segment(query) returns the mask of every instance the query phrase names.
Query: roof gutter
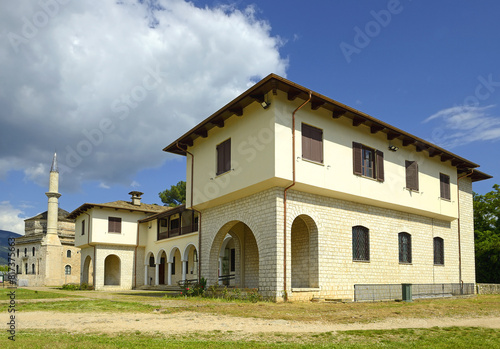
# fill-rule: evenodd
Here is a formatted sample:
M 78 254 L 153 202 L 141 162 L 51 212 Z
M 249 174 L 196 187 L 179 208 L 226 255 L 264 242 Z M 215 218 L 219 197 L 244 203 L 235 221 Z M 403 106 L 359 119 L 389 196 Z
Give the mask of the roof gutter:
M 287 247 L 286 249 L 287 243 L 287 191 L 296 184 L 296 180 L 295 149 L 295 114 L 306 104 L 311 100 L 312 96 L 312 91 L 309 91 L 309 98 L 293 111 L 292 116 L 292 182 L 289 186 L 284 189 L 284 200 L 283 198 L 284 206 L 284 231 L 283 235 L 284 241 L 284 254 L 283 267 L 284 285 L 283 283 L 284 291 L 284 300 L 287 301 L 288 300 L 287 289 Z

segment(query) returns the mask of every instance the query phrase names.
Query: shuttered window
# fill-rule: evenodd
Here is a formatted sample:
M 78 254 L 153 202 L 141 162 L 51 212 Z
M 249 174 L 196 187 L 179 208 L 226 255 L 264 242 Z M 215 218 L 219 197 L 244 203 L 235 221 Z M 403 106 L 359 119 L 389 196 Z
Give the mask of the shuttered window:
M 81 235 L 85 235 L 85 220 L 82 220 L 81 229 L 82 233 L 81 231 Z
M 108 233 L 121 233 L 121 225 L 122 219 L 118 217 L 108 217 Z
M 353 260 L 356 261 L 370 261 L 369 236 L 369 229 L 363 226 L 354 226 L 352 229 L 352 238 Z
M 411 241 L 411 237 L 410 233 L 402 232 L 398 234 L 399 246 L 399 262 L 402 263 L 412 263 Z
M 448 175 L 440 173 L 440 197 L 444 199 L 450 200 L 450 178 Z
M 216 146 L 217 156 L 217 170 L 216 174 L 219 175 L 224 173 L 230 171 L 231 167 L 231 139 L 229 139 L 225 141 Z
M 302 157 L 305 159 L 321 163 L 323 163 L 323 132 L 321 129 L 302 123 Z
M 376 179 L 382 182 L 384 181 L 384 167 L 383 152 L 372 148 L 367 147 L 357 142 L 353 142 L 353 170 L 354 174 Z
M 417 191 L 419 190 L 418 171 L 418 163 L 415 161 L 410 161 L 406 160 L 405 162 L 406 174 L 406 188 L 409 189 Z
M 434 264 L 437 265 L 444 265 L 444 243 L 443 239 L 439 237 L 436 237 L 432 240 L 434 240 Z

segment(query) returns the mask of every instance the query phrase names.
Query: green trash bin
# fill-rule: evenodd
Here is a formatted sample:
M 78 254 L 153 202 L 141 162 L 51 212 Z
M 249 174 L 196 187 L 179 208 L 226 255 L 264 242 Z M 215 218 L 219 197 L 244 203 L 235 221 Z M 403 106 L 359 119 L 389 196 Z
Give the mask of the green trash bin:
M 412 302 L 412 284 L 402 284 L 402 300 L 408 302 Z

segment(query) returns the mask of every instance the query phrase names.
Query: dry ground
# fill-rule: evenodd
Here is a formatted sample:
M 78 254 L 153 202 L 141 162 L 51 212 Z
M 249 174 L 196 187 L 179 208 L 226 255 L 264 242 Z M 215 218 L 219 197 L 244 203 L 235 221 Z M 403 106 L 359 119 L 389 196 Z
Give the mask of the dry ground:
M 142 333 L 179 333 L 213 331 L 229 331 L 242 334 L 278 332 L 283 333 L 310 333 L 353 330 L 447 327 L 455 326 L 480 327 L 500 329 L 500 314 L 498 310 L 488 311 L 493 306 L 483 303 L 477 305 L 478 311 L 473 314 L 459 310 L 450 317 L 449 313 L 443 312 L 443 308 L 459 307 L 452 300 L 443 306 L 430 305 L 425 304 L 425 308 L 435 307 L 430 316 L 423 316 L 418 312 L 421 307 L 402 307 L 396 311 L 390 307 L 355 303 L 348 305 L 298 305 L 290 306 L 291 316 L 283 316 L 283 309 L 288 305 L 262 305 L 262 312 L 259 316 L 259 308 L 251 303 L 247 305 L 224 303 L 215 305 L 209 301 L 194 303 L 188 301 L 155 297 L 144 297 L 143 293 L 131 291 L 124 294 L 91 291 L 79 292 L 71 292 L 45 288 L 29 288 L 33 290 L 56 292 L 65 292 L 72 295 L 81 295 L 86 299 L 104 299 L 116 301 L 141 301 L 159 307 L 156 311 L 139 313 L 125 312 L 116 313 L 104 312 L 91 313 L 75 312 L 21 311 L 17 311 L 16 316 L 18 329 L 51 329 L 82 333 L 98 332 L 111 333 L 138 331 Z M 393 313 L 375 316 L 385 308 L 390 308 Z M 300 316 L 301 309 L 311 309 L 313 314 Z M 274 317 L 269 314 L 275 309 L 280 309 L 281 315 Z M 35 300 L 39 301 L 61 301 L 61 299 Z M 319 309 L 325 312 L 319 315 Z

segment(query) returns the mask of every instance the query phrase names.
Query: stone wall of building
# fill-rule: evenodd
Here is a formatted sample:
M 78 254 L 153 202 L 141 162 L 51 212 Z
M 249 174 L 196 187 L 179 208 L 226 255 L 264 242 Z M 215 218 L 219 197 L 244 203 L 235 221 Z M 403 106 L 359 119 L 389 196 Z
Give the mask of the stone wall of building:
M 99 245 L 95 247 L 96 270 L 95 268 L 96 281 L 95 289 L 100 290 L 104 289 L 109 290 L 113 289 L 122 290 L 132 289 L 134 277 L 134 246 L 103 245 Z M 119 285 L 105 285 L 106 273 L 110 273 L 110 270 L 105 270 L 105 262 L 106 258 L 113 255 L 119 258 Z M 113 263 L 113 271 L 117 270 L 117 266 Z

